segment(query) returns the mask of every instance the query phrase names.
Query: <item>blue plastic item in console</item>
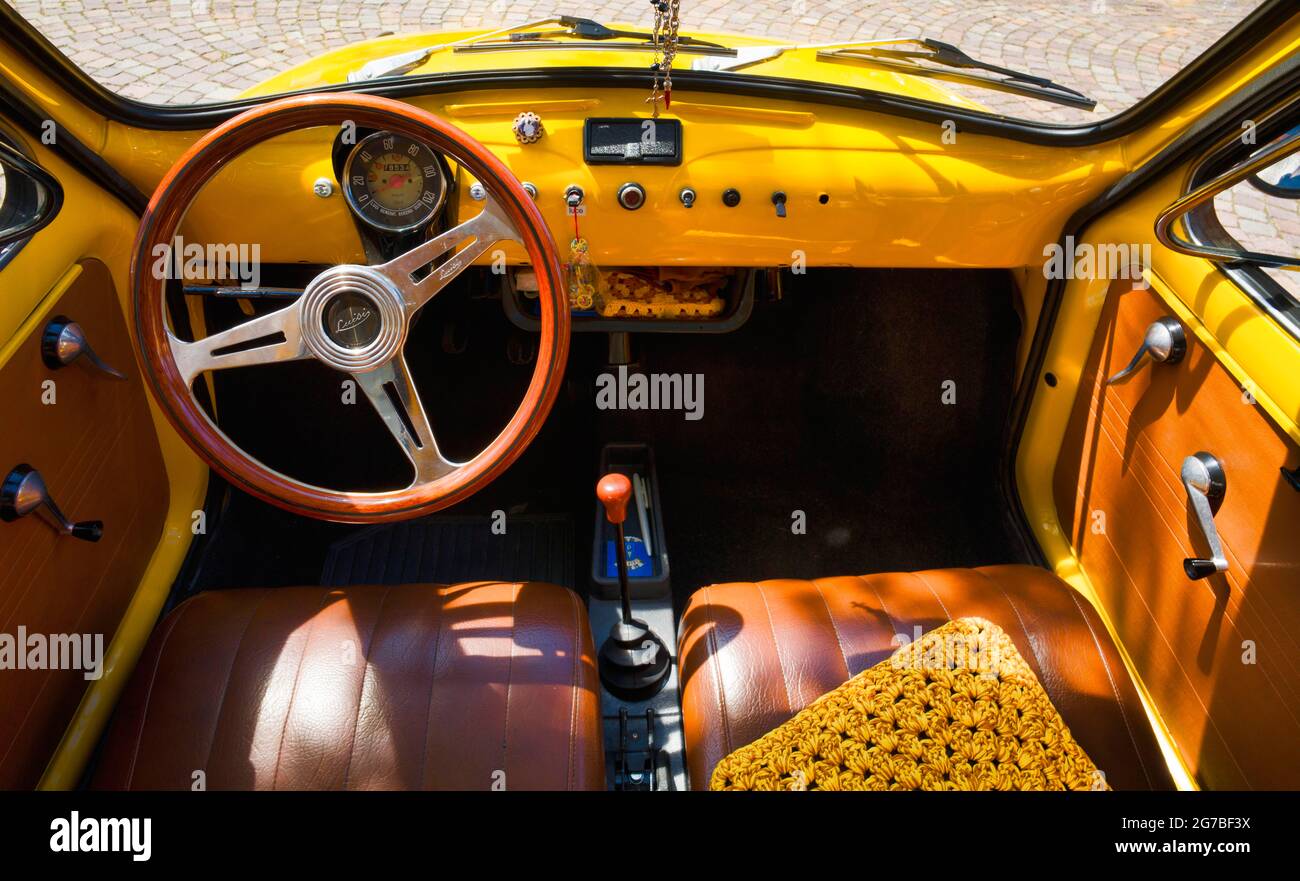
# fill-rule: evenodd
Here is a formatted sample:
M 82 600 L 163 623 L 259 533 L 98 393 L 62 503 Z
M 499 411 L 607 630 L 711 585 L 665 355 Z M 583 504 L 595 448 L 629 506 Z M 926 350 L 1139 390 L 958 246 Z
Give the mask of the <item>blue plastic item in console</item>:
M 625 536 L 625 544 L 627 555 L 629 578 L 648 578 L 654 576 L 654 568 L 653 563 L 642 539 L 636 536 Z M 618 578 L 616 548 L 616 540 L 606 540 L 606 547 L 604 573 L 607 578 Z

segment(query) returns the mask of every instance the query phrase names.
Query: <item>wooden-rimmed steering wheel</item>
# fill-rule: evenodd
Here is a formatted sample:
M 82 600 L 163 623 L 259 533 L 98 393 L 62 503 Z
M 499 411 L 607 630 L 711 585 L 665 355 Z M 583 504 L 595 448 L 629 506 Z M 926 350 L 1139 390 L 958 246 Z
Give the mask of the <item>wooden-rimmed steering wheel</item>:
M 403 520 L 441 509 L 474 494 L 507 468 L 536 436 L 558 393 L 568 352 L 570 319 L 556 246 L 542 216 L 515 176 L 480 142 L 426 111 L 381 97 L 342 93 L 283 98 L 251 109 L 210 131 L 180 158 L 159 184 L 142 219 L 134 249 L 131 278 L 138 346 L 152 391 L 173 426 L 210 466 L 237 487 L 289 511 L 316 518 L 352 522 Z M 487 192 L 481 213 L 382 265 L 337 265 L 319 274 L 290 305 L 193 342 L 182 340 L 169 326 L 165 295 L 168 279 L 154 273 L 158 245 L 170 246 L 188 207 L 206 182 L 235 157 L 266 139 L 303 128 L 349 123 L 359 127 L 387 130 L 425 142 L 473 174 Z M 420 308 L 492 246 L 507 239 L 522 244 L 538 278 L 541 326 L 533 375 L 517 411 L 497 437 L 469 462 L 452 462 L 443 455 L 411 377 L 403 350 L 409 327 Z M 347 492 L 305 484 L 264 465 L 229 439 L 209 418 L 194 396 L 192 384 L 208 370 L 313 358 L 353 377 L 410 461 L 414 476 L 409 486 L 391 491 Z

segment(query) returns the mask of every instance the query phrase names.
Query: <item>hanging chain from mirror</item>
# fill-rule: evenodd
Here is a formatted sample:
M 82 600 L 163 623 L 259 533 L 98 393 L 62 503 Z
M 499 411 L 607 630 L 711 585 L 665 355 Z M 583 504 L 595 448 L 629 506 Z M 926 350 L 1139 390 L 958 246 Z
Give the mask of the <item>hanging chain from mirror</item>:
M 654 11 L 653 39 L 655 46 L 655 56 L 651 68 L 653 79 L 651 94 L 646 100 L 652 107 L 653 117 L 659 117 L 661 101 L 665 110 L 670 109 L 672 84 L 671 72 L 678 46 L 678 34 L 681 0 L 650 0 Z

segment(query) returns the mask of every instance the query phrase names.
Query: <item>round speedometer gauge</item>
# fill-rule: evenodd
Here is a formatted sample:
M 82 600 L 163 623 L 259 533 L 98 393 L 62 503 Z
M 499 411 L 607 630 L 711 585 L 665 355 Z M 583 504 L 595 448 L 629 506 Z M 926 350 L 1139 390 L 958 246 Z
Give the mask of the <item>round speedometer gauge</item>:
M 447 185 L 442 165 L 428 146 L 411 138 L 389 132 L 378 132 L 363 139 L 351 150 L 344 167 L 344 193 L 353 210 L 367 223 L 387 231 L 403 233 L 428 223 L 441 207 L 446 197 Z

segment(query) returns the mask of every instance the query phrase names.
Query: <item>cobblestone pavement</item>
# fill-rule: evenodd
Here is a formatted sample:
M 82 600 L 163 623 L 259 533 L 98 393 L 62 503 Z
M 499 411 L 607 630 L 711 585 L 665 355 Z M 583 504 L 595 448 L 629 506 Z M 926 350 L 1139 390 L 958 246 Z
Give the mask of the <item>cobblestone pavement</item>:
M 1259 0 L 873 0 L 682 0 L 682 32 L 715 31 L 770 36 L 794 43 L 925 35 L 952 43 L 979 59 L 1045 75 L 1097 99 L 1097 112 L 1090 113 L 985 90 L 965 91 L 997 112 L 1054 122 L 1080 121 L 1120 112 L 1163 83 L 1256 7 Z M 358 0 L 347 2 L 302 0 L 8 0 L 60 49 L 97 79 L 126 96 L 158 103 L 189 103 L 228 99 L 267 77 L 328 49 L 387 33 L 502 26 L 567 13 L 609 22 L 646 23 L 650 17 L 647 0 Z M 1300 203 L 1269 198 L 1242 185 L 1219 200 L 1226 226 L 1255 248 L 1290 254 L 1300 241 Z M 1293 287 L 1300 273 L 1278 273 Z
M 130 97 L 161 103 L 188 103 L 225 99 L 271 75 L 329 49 L 389 32 L 412 32 L 521 23 L 565 12 L 608 22 L 646 23 L 651 18 L 647 0 L 357 0 L 346 2 L 302 0 L 8 0 L 62 50 L 101 82 Z M 707 30 L 768 36 L 799 43 L 925 35 L 958 45 L 978 59 L 1044 74 L 1099 100 L 1098 112 L 1107 115 L 1122 110 L 1169 78 L 1258 5 L 1259 0 L 891 0 L 682 0 L 682 32 Z M 980 91 L 980 98 L 998 107 L 1057 122 L 1085 118 L 1080 111 Z

